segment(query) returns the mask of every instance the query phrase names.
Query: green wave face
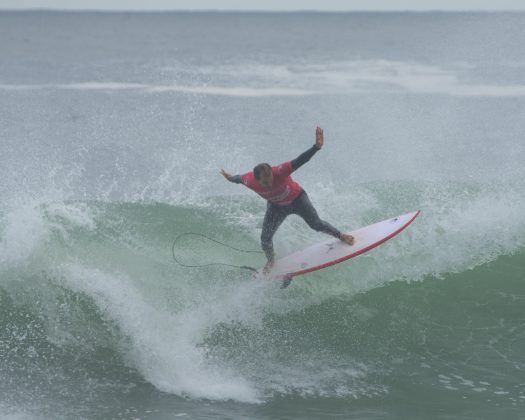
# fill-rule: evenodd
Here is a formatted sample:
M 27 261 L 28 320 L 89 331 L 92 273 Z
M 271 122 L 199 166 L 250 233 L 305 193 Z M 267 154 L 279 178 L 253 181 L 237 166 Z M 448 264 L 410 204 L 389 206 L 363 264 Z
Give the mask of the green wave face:
M 46 203 L 3 215 L 3 241 L 19 236 L 4 253 L 0 277 L 1 377 L 0 392 L 11 405 L 28 400 L 49 414 L 58 409 L 49 402 L 58 394 L 70 397 L 71 403 L 57 404 L 65 417 L 79 409 L 89 413 L 95 405 L 101 416 L 116 398 L 124 407 L 136 398 L 155 406 L 152 390 L 197 399 L 273 405 L 299 398 L 306 409 L 316 401 L 331 401 L 325 413 L 337 412 L 349 401 L 367 411 L 371 400 L 382 401 L 383 411 L 405 415 L 396 401 L 407 396 L 420 402 L 423 412 L 427 401 L 442 401 L 461 408 L 464 396 L 490 412 L 496 403 L 511 408 L 525 398 L 522 374 L 525 361 L 525 333 L 522 316 L 525 258 L 519 239 L 511 234 L 461 250 L 472 238 L 449 244 L 459 234 L 443 216 L 427 211 L 408 230 L 389 243 L 350 262 L 295 279 L 290 289 L 280 291 L 278 282 L 254 280 L 249 272 L 218 266 L 185 269 L 171 260 L 172 239 L 185 232 L 199 232 L 242 249 L 258 250 L 258 220 L 263 211 L 253 199 L 209 199 L 206 205 L 181 207 L 157 204 L 86 202 Z M 190 265 L 218 262 L 259 266 L 264 262 L 260 254 L 242 254 L 200 237 L 183 237 L 173 246 L 178 258 Z M 291 218 L 275 238 L 280 253 L 319 237 L 313 232 L 287 242 L 286 235 L 304 227 L 301 220 Z M 364 186 L 360 193 L 385 195 L 381 185 Z M 408 197 L 421 197 L 421 190 L 404 188 Z M 358 224 L 370 223 L 374 216 L 365 215 Z M 17 216 L 29 221 L 26 225 L 17 223 Z

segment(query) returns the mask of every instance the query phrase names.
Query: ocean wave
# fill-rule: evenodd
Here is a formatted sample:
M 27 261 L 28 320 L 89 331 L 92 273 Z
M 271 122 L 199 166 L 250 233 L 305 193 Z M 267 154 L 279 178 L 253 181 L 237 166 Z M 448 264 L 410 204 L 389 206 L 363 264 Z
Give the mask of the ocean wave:
M 206 83 L 176 84 L 132 83 L 113 81 L 90 81 L 71 83 L 43 84 L 0 84 L 0 89 L 18 91 L 49 89 L 104 92 L 133 91 L 144 93 L 178 93 L 240 97 L 278 97 L 335 94 L 344 94 L 348 95 L 372 93 L 397 94 L 431 94 L 466 97 L 508 98 L 525 96 L 525 84 L 480 83 L 472 79 L 468 72 L 476 67 L 465 63 L 452 63 L 448 68 L 407 61 L 373 60 L 355 60 L 314 64 L 286 64 L 274 65 L 252 64 L 220 65 L 212 67 L 197 67 L 188 69 L 164 67 L 156 71 L 173 75 L 176 80 L 180 72 L 193 74 L 192 79 L 207 79 Z M 221 84 L 213 81 L 214 79 L 227 80 Z
M 398 347 L 404 324 L 410 324 L 419 338 L 440 316 L 412 325 L 406 308 L 393 302 L 416 305 L 411 309 L 423 315 L 430 301 L 437 312 L 440 304 L 445 308 L 456 283 L 464 295 L 479 283 L 493 285 L 494 264 L 503 265 L 495 270 L 516 277 L 509 267 L 523 267 L 523 221 L 519 197 L 506 191 L 489 191 L 458 185 L 434 186 L 369 184 L 361 186 L 361 195 L 376 203 L 381 210 L 360 209 L 348 222 L 362 225 L 399 213 L 397 206 L 423 205 L 423 215 L 403 234 L 374 251 L 348 262 L 295 280 L 287 291 L 280 291 L 278 283 L 253 281 L 249 274 L 222 268 L 183 269 L 172 262 L 170 252 L 173 238 L 185 231 L 203 232 L 246 249 L 257 249 L 259 232 L 251 217 L 239 226 L 241 214 L 231 210 L 231 200 L 213 200 L 203 207 L 177 207 L 159 203 L 56 202 L 16 209 L 2 217 L 1 247 L 5 250 L 0 271 L 0 286 L 9 312 L 3 313 L 3 326 L 11 322 L 18 311 L 29 311 L 28 324 L 19 326 L 21 336 L 31 331 L 33 322 L 40 323 L 46 335 L 35 342 L 18 342 L 30 352 L 30 347 L 51 345 L 66 349 L 82 349 L 96 359 L 97 347 L 108 346 L 143 378 L 160 390 L 186 397 L 259 403 L 279 395 L 358 398 L 389 393 L 383 378 L 391 368 L 381 359 Z M 180 244 L 177 250 L 185 261 L 247 263 L 245 255 L 228 252 L 205 240 Z M 318 237 L 305 228 L 298 218 L 286 222 L 276 240 L 278 252 L 299 247 Z M 486 302 L 486 286 L 472 291 L 468 316 L 475 316 L 475 302 Z M 320 209 L 333 219 L 342 209 L 321 200 Z M 383 319 L 393 316 L 399 324 L 392 331 L 381 330 Z M 381 352 L 371 352 L 379 335 L 395 348 L 380 346 Z M 404 198 L 394 206 L 388 199 L 388 193 Z M 509 299 L 522 299 L 523 291 L 517 288 Z M 254 256 L 250 264 L 262 265 L 262 256 Z M 343 342 L 337 344 L 344 327 L 348 329 Z M 358 339 L 361 330 L 376 333 Z M 95 349 L 83 337 L 90 337 Z M 497 301 L 499 294 L 487 298 Z
M 9 377 L 23 366 L 32 375 L 23 381 L 26 392 L 43 383 L 57 393 L 63 383 L 70 387 L 78 378 L 63 378 L 55 365 L 64 358 L 83 359 L 82 366 L 93 366 L 93 371 L 73 374 L 101 376 L 84 386 L 105 388 L 105 375 L 125 380 L 126 365 L 138 372 L 131 380 L 140 382 L 139 376 L 159 390 L 194 399 L 231 400 L 258 404 L 269 399 L 290 396 L 297 398 L 368 398 L 389 394 L 388 376 L 394 371 L 413 364 L 413 378 L 433 382 L 444 390 L 460 387 L 464 392 L 482 394 L 498 399 L 519 398 L 525 391 L 507 381 L 516 368 L 504 366 L 509 359 L 521 364 L 519 343 L 525 332 L 516 311 L 522 306 L 525 296 L 521 275 L 525 262 L 523 251 L 505 256 L 463 272 L 443 274 L 439 280 L 430 274 L 418 282 L 392 281 L 371 289 L 327 297 L 298 278 L 285 293 L 269 283 L 258 283 L 238 274 L 213 270 L 192 270 L 185 276 L 184 271 L 148 268 L 146 276 L 131 267 L 109 268 L 107 264 L 93 265 L 100 256 L 87 255 L 84 248 L 77 256 L 58 262 L 10 271 L 11 281 L 7 281 L 2 273 L 0 327 L 10 334 L 0 347 L 5 369 L 4 378 L 8 386 L 21 380 Z M 509 370 L 504 376 L 484 373 L 482 381 L 477 370 L 483 369 L 495 352 L 503 353 L 500 369 Z M 332 282 L 334 273 L 314 279 L 319 284 Z M 111 255 L 105 247 L 99 254 L 118 259 L 115 249 Z M 97 366 L 104 368 L 110 362 L 112 371 L 104 373 Z M 452 346 L 450 353 L 442 351 L 443 344 Z M 462 354 L 471 359 L 466 366 Z M 133 252 L 127 259 L 138 259 Z M 350 289 L 353 280 L 346 278 Z M 459 368 L 463 379 L 455 374 Z M 108 354 L 108 348 L 119 356 Z

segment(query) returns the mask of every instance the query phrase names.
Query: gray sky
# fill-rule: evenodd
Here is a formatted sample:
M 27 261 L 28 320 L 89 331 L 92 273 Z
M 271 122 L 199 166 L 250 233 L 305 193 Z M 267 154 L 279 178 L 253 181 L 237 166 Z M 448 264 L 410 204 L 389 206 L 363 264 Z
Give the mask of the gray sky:
M 324 10 L 328 11 L 377 10 L 525 10 L 525 0 L 0 0 L 0 9 L 64 9 L 71 10 L 78 9 L 101 10 Z

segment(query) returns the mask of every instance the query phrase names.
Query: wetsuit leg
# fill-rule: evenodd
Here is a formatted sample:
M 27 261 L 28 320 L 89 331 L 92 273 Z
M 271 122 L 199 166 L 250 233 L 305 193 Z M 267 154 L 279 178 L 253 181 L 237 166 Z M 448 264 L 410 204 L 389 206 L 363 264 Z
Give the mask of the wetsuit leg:
M 341 232 L 329 223 L 320 219 L 316 210 L 310 201 L 307 193 L 303 190 L 296 200 L 292 203 L 293 211 L 296 214 L 302 217 L 305 221 L 312 229 L 326 233 L 337 238 L 341 238 Z
M 278 228 L 290 213 L 290 206 L 279 206 L 268 202 L 261 235 L 261 244 L 262 248 L 265 253 L 268 260 L 272 262 L 274 258 L 273 237 Z

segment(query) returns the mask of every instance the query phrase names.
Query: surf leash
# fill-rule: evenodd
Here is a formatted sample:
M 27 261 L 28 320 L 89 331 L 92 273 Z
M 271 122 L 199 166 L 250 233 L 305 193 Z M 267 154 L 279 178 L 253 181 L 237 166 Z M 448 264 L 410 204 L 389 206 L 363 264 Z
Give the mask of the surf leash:
M 210 241 L 221 245 L 236 251 L 246 253 L 262 253 L 262 251 L 248 250 L 240 249 L 227 244 L 209 237 L 203 234 L 196 233 L 190 232 L 185 232 L 174 239 L 172 246 L 172 254 L 174 261 L 178 264 L 183 267 L 190 268 L 197 268 L 210 266 L 214 265 L 218 265 L 236 268 L 249 270 L 255 272 L 259 271 L 252 267 L 244 265 L 236 265 L 218 262 L 207 263 L 205 264 L 191 265 L 183 263 L 179 260 L 177 258 L 175 254 L 175 246 L 180 239 L 185 236 L 197 236 L 202 237 Z

